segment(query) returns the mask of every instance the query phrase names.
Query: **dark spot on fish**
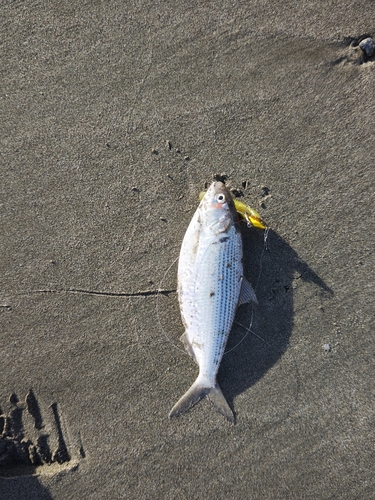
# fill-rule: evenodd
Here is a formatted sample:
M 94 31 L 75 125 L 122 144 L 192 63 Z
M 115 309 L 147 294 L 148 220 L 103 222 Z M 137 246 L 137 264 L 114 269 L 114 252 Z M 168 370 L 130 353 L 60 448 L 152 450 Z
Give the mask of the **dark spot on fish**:
M 226 266 L 228 269 L 231 268 L 231 264 L 232 263 L 228 262 L 227 261 Z
M 221 238 L 220 239 L 219 241 L 222 243 L 227 241 L 228 239 L 229 241 L 229 236 Z
M 215 295 L 215 292 L 211 291 L 213 292 L 210 292 L 210 297 L 211 297 Z

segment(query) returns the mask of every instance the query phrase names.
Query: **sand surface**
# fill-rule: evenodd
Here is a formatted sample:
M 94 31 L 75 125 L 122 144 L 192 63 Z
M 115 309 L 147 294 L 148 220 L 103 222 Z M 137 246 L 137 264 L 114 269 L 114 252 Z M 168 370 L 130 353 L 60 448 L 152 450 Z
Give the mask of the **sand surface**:
M 374 174 L 375 60 L 364 61 L 357 43 L 362 34 L 375 35 L 374 3 L 333 1 L 161 2 L 72 2 L 6 2 L 2 5 L 0 123 L 1 158 L 0 321 L 0 428 L 0 499 L 10 499 L 324 499 L 375 498 L 374 329 Z M 237 321 L 253 329 L 236 349 L 224 356 L 218 380 L 237 418 L 234 426 L 226 422 L 207 399 L 183 416 L 169 421 L 167 413 L 196 377 L 197 369 L 188 356 L 174 347 L 183 331 L 176 296 L 176 260 L 184 233 L 196 207 L 198 194 L 216 173 L 227 173 L 232 186 L 243 189 L 243 200 L 256 208 L 271 227 L 265 252 L 262 231 L 244 229 L 245 274 L 257 288 L 259 307 L 243 306 Z M 244 334 L 237 324 L 230 341 L 233 347 Z M 158 297 L 158 288 L 171 292 Z M 28 465 L 24 454 L 35 458 Z

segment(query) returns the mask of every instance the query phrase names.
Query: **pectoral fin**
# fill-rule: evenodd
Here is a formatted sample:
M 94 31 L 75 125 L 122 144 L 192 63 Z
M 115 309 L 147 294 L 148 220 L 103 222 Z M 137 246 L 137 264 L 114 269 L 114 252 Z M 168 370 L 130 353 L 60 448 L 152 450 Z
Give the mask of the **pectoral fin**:
M 243 304 L 253 302 L 258 305 L 258 301 L 256 297 L 255 292 L 251 285 L 245 277 L 242 278 L 242 279 L 240 295 L 238 305 L 239 306 Z
M 194 352 L 187 335 L 186 331 L 185 331 L 180 338 L 180 341 L 184 344 L 185 348 L 188 353 L 193 359 L 196 363 L 197 361 Z

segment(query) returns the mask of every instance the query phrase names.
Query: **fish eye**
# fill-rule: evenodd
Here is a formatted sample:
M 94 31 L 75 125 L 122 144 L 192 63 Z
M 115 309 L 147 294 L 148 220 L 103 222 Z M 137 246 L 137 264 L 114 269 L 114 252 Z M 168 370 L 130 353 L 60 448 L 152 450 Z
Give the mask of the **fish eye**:
M 221 203 L 222 205 L 225 201 L 225 195 L 221 193 L 217 195 L 217 202 Z

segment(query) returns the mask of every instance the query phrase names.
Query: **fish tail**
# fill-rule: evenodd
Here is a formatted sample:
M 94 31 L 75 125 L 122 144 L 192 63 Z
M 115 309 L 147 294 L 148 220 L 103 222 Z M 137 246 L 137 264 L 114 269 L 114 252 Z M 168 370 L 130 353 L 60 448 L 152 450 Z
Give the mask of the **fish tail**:
M 213 386 L 204 385 L 199 377 L 198 378 L 189 389 L 174 406 L 169 414 L 169 418 L 177 416 L 189 410 L 193 406 L 206 396 L 211 400 L 221 414 L 231 422 L 234 422 L 234 415 L 225 398 L 218 384 L 217 383 Z
M 208 395 L 210 399 L 216 407 L 220 414 L 221 414 L 231 422 L 234 423 L 234 416 L 233 412 L 227 402 L 218 384 L 216 382 L 215 386 L 210 389 Z

